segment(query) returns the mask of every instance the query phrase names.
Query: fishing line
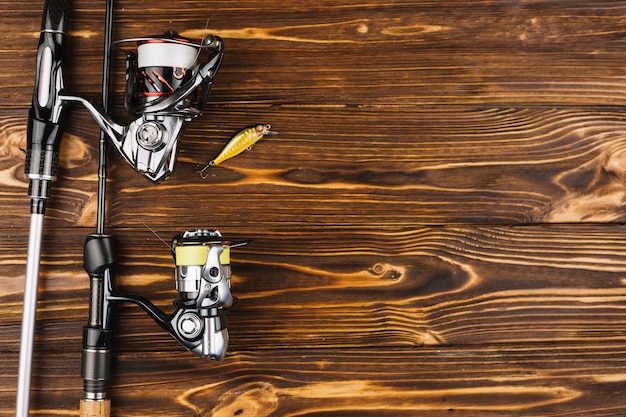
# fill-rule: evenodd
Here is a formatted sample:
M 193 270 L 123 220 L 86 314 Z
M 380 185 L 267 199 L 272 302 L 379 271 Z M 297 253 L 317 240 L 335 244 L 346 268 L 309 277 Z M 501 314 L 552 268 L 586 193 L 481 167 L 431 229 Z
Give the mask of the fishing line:
M 162 238 L 150 227 L 147 224 L 140 220 L 139 222 L 145 227 L 165 245 L 169 248 L 172 253 L 174 253 L 174 249 L 172 248 L 171 244 L 167 242 Z

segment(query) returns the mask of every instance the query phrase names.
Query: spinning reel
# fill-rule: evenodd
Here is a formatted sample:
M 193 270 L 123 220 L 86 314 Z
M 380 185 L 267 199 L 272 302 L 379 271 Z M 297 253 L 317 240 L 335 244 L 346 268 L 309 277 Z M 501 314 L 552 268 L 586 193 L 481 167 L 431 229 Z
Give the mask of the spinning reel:
M 171 314 L 166 314 L 144 297 L 120 294 L 116 289 L 110 272 L 116 263 L 113 239 L 106 239 L 101 235 L 90 235 L 85 244 L 84 266 L 91 278 L 98 278 L 104 281 L 104 296 L 96 298 L 104 301 L 98 306 L 91 306 L 90 312 L 99 316 L 90 318 L 91 322 L 102 321 L 102 325 L 86 331 L 85 339 L 99 339 L 107 335 L 102 331 L 109 328 L 108 322 L 113 302 L 130 302 L 136 304 L 146 311 L 157 323 L 186 348 L 197 355 L 221 361 L 226 353 L 229 339 L 226 324 L 226 313 L 235 301 L 230 290 L 231 271 L 230 266 L 230 249 L 247 243 L 228 244 L 217 230 L 194 230 L 174 237 L 171 247 L 176 266 L 175 274 L 176 288 L 180 296 L 174 303 L 175 311 Z M 86 355 L 93 357 L 85 360 L 86 368 L 91 369 L 90 362 L 106 355 L 104 350 L 90 349 Z
M 121 154 L 132 167 L 154 183 L 160 183 L 169 177 L 174 169 L 179 138 L 184 122 L 199 116 L 209 94 L 213 79 L 220 65 L 224 53 L 223 42 L 219 36 L 208 35 L 199 45 L 175 32 L 169 31 L 162 35 L 122 40 L 116 44 L 133 43 L 137 44 L 137 51 L 126 51 L 126 78 L 125 109 L 137 118 L 127 126 L 120 125 L 94 103 L 81 97 L 65 95 L 59 95 L 60 103 L 78 102 L 85 107 Z M 207 61 L 201 64 L 196 63 L 201 51 L 206 49 L 209 53 Z M 198 90 L 201 86 L 202 96 L 198 101 Z
M 221 234 L 217 231 L 197 230 L 175 237 L 172 242 L 172 248 L 176 264 L 176 287 L 181 297 L 175 304 L 177 311 L 162 326 L 189 350 L 198 355 L 217 360 L 223 359 L 228 346 L 228 333 L 226 327 L 226 313 L 235 301 L 230 290 L 230 248 L 235 245 L 227 246 L 221 239 Z

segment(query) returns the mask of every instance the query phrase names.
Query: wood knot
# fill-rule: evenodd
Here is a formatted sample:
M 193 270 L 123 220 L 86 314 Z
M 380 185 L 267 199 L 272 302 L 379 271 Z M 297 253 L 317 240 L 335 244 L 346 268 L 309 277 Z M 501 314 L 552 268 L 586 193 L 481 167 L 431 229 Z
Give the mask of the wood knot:
M 369 26 L 363 23 L 357 26 L 357 32 L 360 34 L 367 34 L 369 31 Z
M 401 271 L 391 265 L 384 263 L 375 263 L 370 270 L 371 273 L 378 276 L 383 279 L 396 280 L 400 279 L 403 275 Z
M 324 174 L 319 171 L 311 169 L 305 169 L 300 168 L 296 169 L 293 169 L 289 171 L 282 175 L 283 179 L 299 184 L 308 184 L 313 185 L 318 184 L 322 184 L 328 181 L 328 177 Z
M 236 416 L 246 417 L 249 416 L 257 416 L 261 417 L 271 415 L 278 408 L 278 396 L 275 388 L 271 383 L 265 382 L 252 382 L 254 383 L 245 384 L 235 391 L 230 391 L 220 398 L 219 402 L 213 410 L 211 415 Z
M 623 181 L 626 180 L 626 148 L 620 148 L 608 153 L 607 160 L 605 164 L 605 170 L 610 174 L 618 178 Z

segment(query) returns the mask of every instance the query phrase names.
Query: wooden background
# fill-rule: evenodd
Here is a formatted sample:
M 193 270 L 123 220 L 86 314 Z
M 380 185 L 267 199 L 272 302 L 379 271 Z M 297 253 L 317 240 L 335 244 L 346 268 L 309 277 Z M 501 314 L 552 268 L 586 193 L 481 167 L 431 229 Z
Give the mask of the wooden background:
M 626 110 L 626 5 L 623 1 L 539 0 L 460 1 L 289 0 L 157 1 L 116 1 L 114 40 L 175 30 L 194 39 L 211 32 L 224 37 L 226 52 L 205 114 L 187 126 L 175 173 L 164 185 L 152 186 L 111 151 L 106 230 L 117 238 L 120 258 L 118 282 L 123 291 L 144 295 L 167 311 L 176 296 L 170 252 L 145 225 L 166 240 L 187 229 L 216 228 L 231 238 L 256 238 L 252 245 L 233 251 L 233 292 L 240 300 L 228 319 L 232 344 L 223 363 L 202 360 L 184 350 L 134 305 L 118 308 L 112 386 L 113 416 L 611 416 L 626 415 Z M 82 244 L 95 225 L 98 129 L 83 109 L 72 110 L 62 145 L 61 174 L 54 187 L 45 227 L 33 381 L 33 415 L 79 415 L 81 328 L 87 321 L 88 281 L 82 269 Z M 27 182 L 23 174 L 26 119 L 31 97 L 42 1 L 0 1 L 0 214 L 0 416 L 13 416 L 28 230 Z M 104 1 L 72 1 L 66 91 L 98 101 L 100 96 Z M 268 122 L 281 134 L 262 141 L 254 149 L 214 169 L 205 181 L 194 172 L 194 164 L 210 160 L 239 128 Z M 129 121 L 123 109 L 123 53 L 115 52 L 112 101 L 116 119 Z

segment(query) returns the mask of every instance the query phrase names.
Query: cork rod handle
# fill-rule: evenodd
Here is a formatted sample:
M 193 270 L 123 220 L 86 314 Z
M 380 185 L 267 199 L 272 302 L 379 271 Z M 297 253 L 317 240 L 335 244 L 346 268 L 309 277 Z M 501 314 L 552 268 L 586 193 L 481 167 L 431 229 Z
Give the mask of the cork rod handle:
M 110 415 L 111 403 L 110 399 L 96 400 L 81 399 L 80 404 L 80 417 L 109 417 Z

